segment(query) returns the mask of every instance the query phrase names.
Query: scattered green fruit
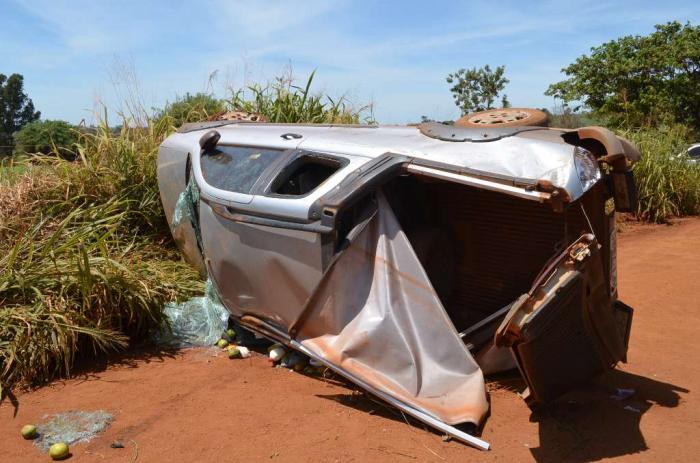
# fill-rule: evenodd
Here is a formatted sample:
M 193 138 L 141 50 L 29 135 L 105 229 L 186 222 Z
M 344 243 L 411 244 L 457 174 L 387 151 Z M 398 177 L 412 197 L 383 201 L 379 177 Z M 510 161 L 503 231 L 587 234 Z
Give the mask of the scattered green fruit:
M 231 339 L 235 338 L 236 334 L 235 330 L 233 329 L 228 329 L 226 332 L 226 333 Z
M 236 358 L 241 356 L 241 352 L 240 352 L 239 348 L 235 347 L 228 349 L 228 357 L 231 359 Z
M 29 424 L 24 426 L 23 426 L 21 430 L 21 435 L 26 439 L 33 439 L 37 437 L 37 430 L 36 426 Z
M 61 460 L 69 456 L 69 448 L 66 443 L 60 442 L 62 443 L 56 443 L 52 445 L 49 449 L 49 455 L 52 459 L 57 460 Z
M 223 349 L 224 348 L 225 348 L 229 345 L 228 341 L 224 339 L 220 339 L 217 343 L 217 346 Z

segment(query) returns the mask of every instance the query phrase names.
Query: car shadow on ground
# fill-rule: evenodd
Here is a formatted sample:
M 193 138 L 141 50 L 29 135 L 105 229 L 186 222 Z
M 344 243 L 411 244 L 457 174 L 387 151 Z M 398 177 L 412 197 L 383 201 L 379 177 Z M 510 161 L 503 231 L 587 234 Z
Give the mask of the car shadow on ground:
M 641 416 L 654 406 L 675 407 L 679 405 L 681 398 L 680 393 L 688 393 L 689 389 L 619 370 L 614 370 L 597 379 L 594 383 L 568 394 L 551 404 L 545 409 L 532 414 L 530 420 L 539 424 L 539 447 L 530 449 L 534 459 L 539 462 L 587 462 L 626 455 L 639 454 L 649 449 L 640 428 Z M 629 398 L 621 400 L 615 398 L 618 388 L 635 390 Z
M 677 407 L 681 400 L 681 395 L 691 391 L 679 386 L 619 370 L 614 370 L 603 375 L 590 384 L 567 394 L 545 408 L 531 414 L 530 421 L 539 423 L 539 446 L 531 449 L 532 457 L 539 462 L 587 462 L 627 455 L 639 454 L 649 449 L 640 428 L 641 416 L 654 406 Z M 346 393 L 323 395 L 317 396 L 363 412 L 412 425 L 436 434 L 441 434 L 427 426 L 340 379 L 339 383 L 353 390 Z M 489 378 L 489 390 L 499 389 L 517 392 L 524 390 L 524 382 L 517 374 L 508 373 Z M 618 389 L 630 389 L 634 391 L 630 397 L 620 400 L 614 398 Z M 479 429 L 463 429 L 473 435 L 480 435 Z

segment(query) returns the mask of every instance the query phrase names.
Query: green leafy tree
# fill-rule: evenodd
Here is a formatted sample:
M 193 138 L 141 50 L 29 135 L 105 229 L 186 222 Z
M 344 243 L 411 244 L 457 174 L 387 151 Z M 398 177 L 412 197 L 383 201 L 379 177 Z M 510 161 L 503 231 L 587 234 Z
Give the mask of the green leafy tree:
M 21 128 L 27 123 L 40 119 L 40 112 L 36 111 L 31 99 L 23 92 L 23 76 L 19 74 L 13 74 L 8 77 L 0 72 L 0 154 L 8 154 L 12 153 L 13 141 L 13 134 Z
M 188 93 L 183 97 L 178 97 L 175 102 L 167 104 L 165 108 L 158 114 L 157 119 L 168 116 L 172 119 L 172 124 L 178 127 L 185 123 L 202 121 L 207 119 L 226 110 L 226 106 L 224 101 L 216 98 L 210 94 L 202 93 L 192 94 Z
M 15 152 L 19 153 L 46 154 L 54 153 L 66 157 L 73 157 L 75 152 L 74 148 L 77 141 L 77 133 L 68 122 L 57 120 L 46 120 L 44 121 L 35 121 L 27 124 L 14 134 L 15 144 Z
M 682 123 L 700 131 L 700 111 L 698 107 L 700 100 L 700 26 L 671 22 L 655 26 L 655 32 L 645 36 L 625 36 L 591 49 L 590 55 L 583 55 L 572 64 L 562 70 L 570 78 L 551 85 L 545 93 L 566 102 L 579 101 L 591 109 L 597 116 L 606 118 L 613 125 L 636 127 L 643 126 L 656 126 L 663 123 Z
M 499 95 L 510 81 L 504 76 L 505 66 L 499 66 L 493 71 L 488 64 L 482 68 L 462 69 L 448 75 L 446 79 L 447 83 L 452 84 L 451 90 L 456 105 L 460 108 L 463 115 L 473 112 L 494 108 L 494 103 L 499 99 Z M 500 97 L 502 107 L 509 107 L 510 105 L 505 94 Z

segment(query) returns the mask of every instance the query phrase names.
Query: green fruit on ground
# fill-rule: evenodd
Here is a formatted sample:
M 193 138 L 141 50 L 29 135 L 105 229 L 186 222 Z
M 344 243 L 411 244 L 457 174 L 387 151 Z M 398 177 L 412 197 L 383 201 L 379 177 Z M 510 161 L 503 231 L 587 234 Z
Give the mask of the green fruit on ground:
M 217 342 L 217 346 L 223 349 L 227 347 L 229 343 L 225 339 L 221 339 Z
M 240 350 L 236 347 L 235 347 L 228 350 L 228 357 L 232 359 L 240 356 Z
M 231 338 L 235 338 L 236 334 L 235 330 L 231 329 L 228 329 L 226 332 L 229 337 Z
M 62 443 L 56 443 L 52 445 L 49 449 L 49 455 L 52 459 L 56 460 L 60 460 L 66 458 L 69 454 L 69 448 L 66 443 L 60 442 Z
M 33 439 L 38 436 L 37 435 L 37 430 L 36 426 L 30 424 L 23 426 L 21 430 L 21 435 L 26 439 Z

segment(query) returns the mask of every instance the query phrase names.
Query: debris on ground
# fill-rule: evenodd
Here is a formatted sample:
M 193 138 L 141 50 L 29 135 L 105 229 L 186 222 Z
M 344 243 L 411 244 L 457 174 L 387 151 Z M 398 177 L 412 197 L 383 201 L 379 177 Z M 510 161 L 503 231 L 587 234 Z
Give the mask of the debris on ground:
M 69 448 L 67 444 L 63 442 L 59 442 L 51 445 L 48 452 L 50 457 L 54 460 L 63 460 L 69 456 Z
M 637 392 L 633 389 L 617 388 L 614 394 L 610 396 L 613 399 L 619 401 L 625 400 L 631 397 Z
M 199 346 L 211 346 L 221 338 L 221 333 L 225 331 L 228 325 L 229 313 L 221 304 L 210 280 L 206 280 L 205 295 L 201 297 L 195 297 L 181 303 L 168 303 L 165 307 L 165 314 L 169 322 L 170 328 L 162 330 L 157 337 L 158 343 L 180 347 Z
M 305 368 L 308 363 L 308 357 L 298 352 L 294 351 L 284 356 L 279 365 L 285 368 L 293 369 L 296 371 L 301 371 Z
M 120 449 L 124 448 L 124 446 L 122 442 L 117 440 L 114 440 L 110 445 L 111 448 L 116 449 Z
M 222 334 L 221 339 L 225 340 L 229 343 L 233 343 L 236 339 L 236 331 L 233 329 L 228 329 L 227 331 Z
M 53 444 L 63 443 L 67 445 L 77 442 L 88 442 L 93 436 L 107 428 L 113 419 L 112 415 L 102 410 L 92 412 L 70 411 L 54 415 L 48 422 L 37 426 L 37 430 L 38 436 L 34 443 L 42 452 L 47 452 Z
M 241 358 L 247 358 L 251 356 L 250 350 L 244 346 L 230 346 L 228 350 L 228 356 L 230 359 Z
M 268 348 L 269 357 L 271 362 L 275 363 L 280 362 L 287 353 L 287 352 L 281 344 L 274 344 Z

